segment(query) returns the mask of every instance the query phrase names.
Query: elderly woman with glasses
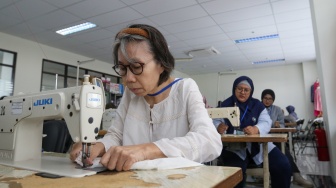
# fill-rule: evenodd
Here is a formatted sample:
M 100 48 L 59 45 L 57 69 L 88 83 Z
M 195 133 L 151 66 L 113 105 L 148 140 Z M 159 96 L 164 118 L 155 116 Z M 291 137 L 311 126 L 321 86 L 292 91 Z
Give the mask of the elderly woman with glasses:
M 107 134 L 92 147 L 91 156 L 87 159 L 86 163 L 90 164 L 94 158 L 101 156 L 101 164 L 111 170 L 124 171 L 130 169 L 135 162 L 160 158 L 182 157 L 194 161 L 201 163 L 211 161 L 219 156 L 222 148 L 222 144 L 220 136 L 215 129 L 204 105 L 202 96 L 195 81 L 189 78 L 174 78 L 170 75 L 174 68 L 174 59 L 168 48 L 167 42 L 161 33 L 155 28 L 149 25 L 135 24 L 121 30 L 116 36 L 113 52 L 114 62 L 113 70 L 120 75 L 126 87 L 122 98 L 117 110 L 116 117 L 113 124 L 108 130 Z M 80 146 L 76 145 L 72 151 L 70 157 L 73 161 L 78 155 L 80 150 Z
M 252 97 L 254 90 L 254 86 L 252 80 L 246 76 L 240 76 L 233 82 L 232 95 L 221 103 L 221 107 L 229 107 L 238 106 L 240 110 L 240 126 L 238 130 L 234 129 L 230 122 L 223 119 L 217 119 L 213 121 L 219 133 L 223 134 L 226 130 L 226 134 L 236 134 L 239 132 L 250 135 L 257 134 L 268 134 L 270 130 L 272 121 L 267 111 L 264 106 L 259 100 Z M 259 165 L 263 163 L 262 145 L 258 143 L 247 143 L 246 147 L 239 145 L 232 148 L 232 145 L 224 146 L 221 154 L 219 158 L 219 164 L 225 166 L 230 166 L 241 167 L 244 175 L 243 181 L 236 187 L 244 187 L 246 179 L 246 170 L 249 164 Z M 291 167 L 289 162 L 285 155 L 272 143 L 268 143 L 269 161 L 269 167 L 271 179 L 271 188 L 290 188 L 291 172 Z

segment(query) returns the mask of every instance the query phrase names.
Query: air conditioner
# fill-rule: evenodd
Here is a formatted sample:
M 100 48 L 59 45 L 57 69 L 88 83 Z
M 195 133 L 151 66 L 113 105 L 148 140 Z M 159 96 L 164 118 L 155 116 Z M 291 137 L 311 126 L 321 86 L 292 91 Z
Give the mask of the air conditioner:
M 197 49 L 186 52 L 187 55 L 191 57 L 205 57 L 213 55 L 217 55 L 221 53 L 213 47 L 209 47 L 211 48 L 203 49 Z

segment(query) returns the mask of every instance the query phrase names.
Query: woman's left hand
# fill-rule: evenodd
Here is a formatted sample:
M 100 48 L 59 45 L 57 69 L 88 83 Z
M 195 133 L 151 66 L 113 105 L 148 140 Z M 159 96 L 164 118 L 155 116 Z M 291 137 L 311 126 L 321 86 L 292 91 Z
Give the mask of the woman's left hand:
M 259 130 L 257 126 L 248 126 L 243 129 L 245 134 L 250 135 L 259 134 Z
M 134 145 L 130 146 L 112 146 L 102 157 L 100 163 L 104 166 L 110 170 L 125 171 L 130 170 L 131 166 L 136 162 L 151 159 L 161 158 L 166 157 L 162 152 L 156 145 L 152 143 L 147 143 L 149 144 Z

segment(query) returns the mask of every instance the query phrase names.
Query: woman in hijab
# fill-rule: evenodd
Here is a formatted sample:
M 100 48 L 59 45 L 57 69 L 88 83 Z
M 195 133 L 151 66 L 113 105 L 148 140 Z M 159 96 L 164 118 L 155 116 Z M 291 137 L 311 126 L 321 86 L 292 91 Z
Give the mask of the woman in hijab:
M 262 102 L 266 108 L 271 118 L 273 123 L 273 127 L 278 128 L 280 127 L 284 127 L 284 115 L 280 107 L 273 104 L 275 99 L 275 94 L 273 90 L 271 89 L 266 89 L 261 93 L 261 98 Z M 287 145 L 286 144 L 285 150 L 285 154 L 288 159 L 290 163 L 292 168 L 293 182 L 304 187 L 314 187 L 313 183 L 303 178 L 297 165 L 296 165 Z M 280 150 L 281 146 L 280 143 L 275 143 L 275 144 Z M 280 126 L 276 127 L 276 123 L 277 121 Z
M 221 107 L 229 107 L 238 106 L 240 110 L 240 130 L 249 135 L 256 134 L 267 134 L 270 130 L 272 122 L 268 113 L 263 104 L 258 99 L 252 98 L 254 87 L 252 80 L 246 76 L 241 76 L 234 81 L 232 91 L 232 96 L 231 96 L 222 102 Z M 255 143 L 247 143 L 246 147 L 240 148 L 223 147 L 221 155 L 219 158 L 219 163 L 224 166 L 230 166 L 241 167 L 243 172 L 243 181 L 239 183 L 236 187 L 244 187 L 246 176 L 246 169 L 249 164 L 254 163 L 259 166 L 263 161 L 263 156 L 261 146 L 261 144 Z M 290 188 L 291 172 L 291 167 L 289 162 L 285 155 L 272 143 L 268 143 L 269 161 L 269 167 L 271 179 L 271 188 Z M 226 134 L 234 134 L 238 131 L 234 129 L 230 122 L 225 120 L 220 121 L 213 121 L 220 135 L 221 134 L 226 131 Z
M 286 107 L 286 109 L 288 112 L 290 116 L 291 116 L 296 120 L 298 120 L 299 119 L 295 111 L 295 107 L 291 105 L 290 105 Z

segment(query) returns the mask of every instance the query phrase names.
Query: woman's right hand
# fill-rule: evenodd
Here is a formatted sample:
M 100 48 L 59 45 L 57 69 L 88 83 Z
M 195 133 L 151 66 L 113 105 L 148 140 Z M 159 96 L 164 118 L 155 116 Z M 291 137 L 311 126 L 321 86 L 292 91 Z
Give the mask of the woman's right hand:
M 219 134 L 224 134 L 226 130 L 227 130 L 229 126 L 223 123 L 220 123 L 217 128 L 217 130 Z
M 103 155 L 105 153 L 105 149 L 104 145 L 100 142 L 96 142 L 98 143 L 92 143 L 90 149 L 90 156 L 85 163 L 89 165 L 91 165 L 93 164 L 93 160 L 98 157 Z M 70 153 L 70 159 L 74 162 L 79 155 L 82 150 L 82 143 L 80 142 L 78 142 L 74 144 Z

